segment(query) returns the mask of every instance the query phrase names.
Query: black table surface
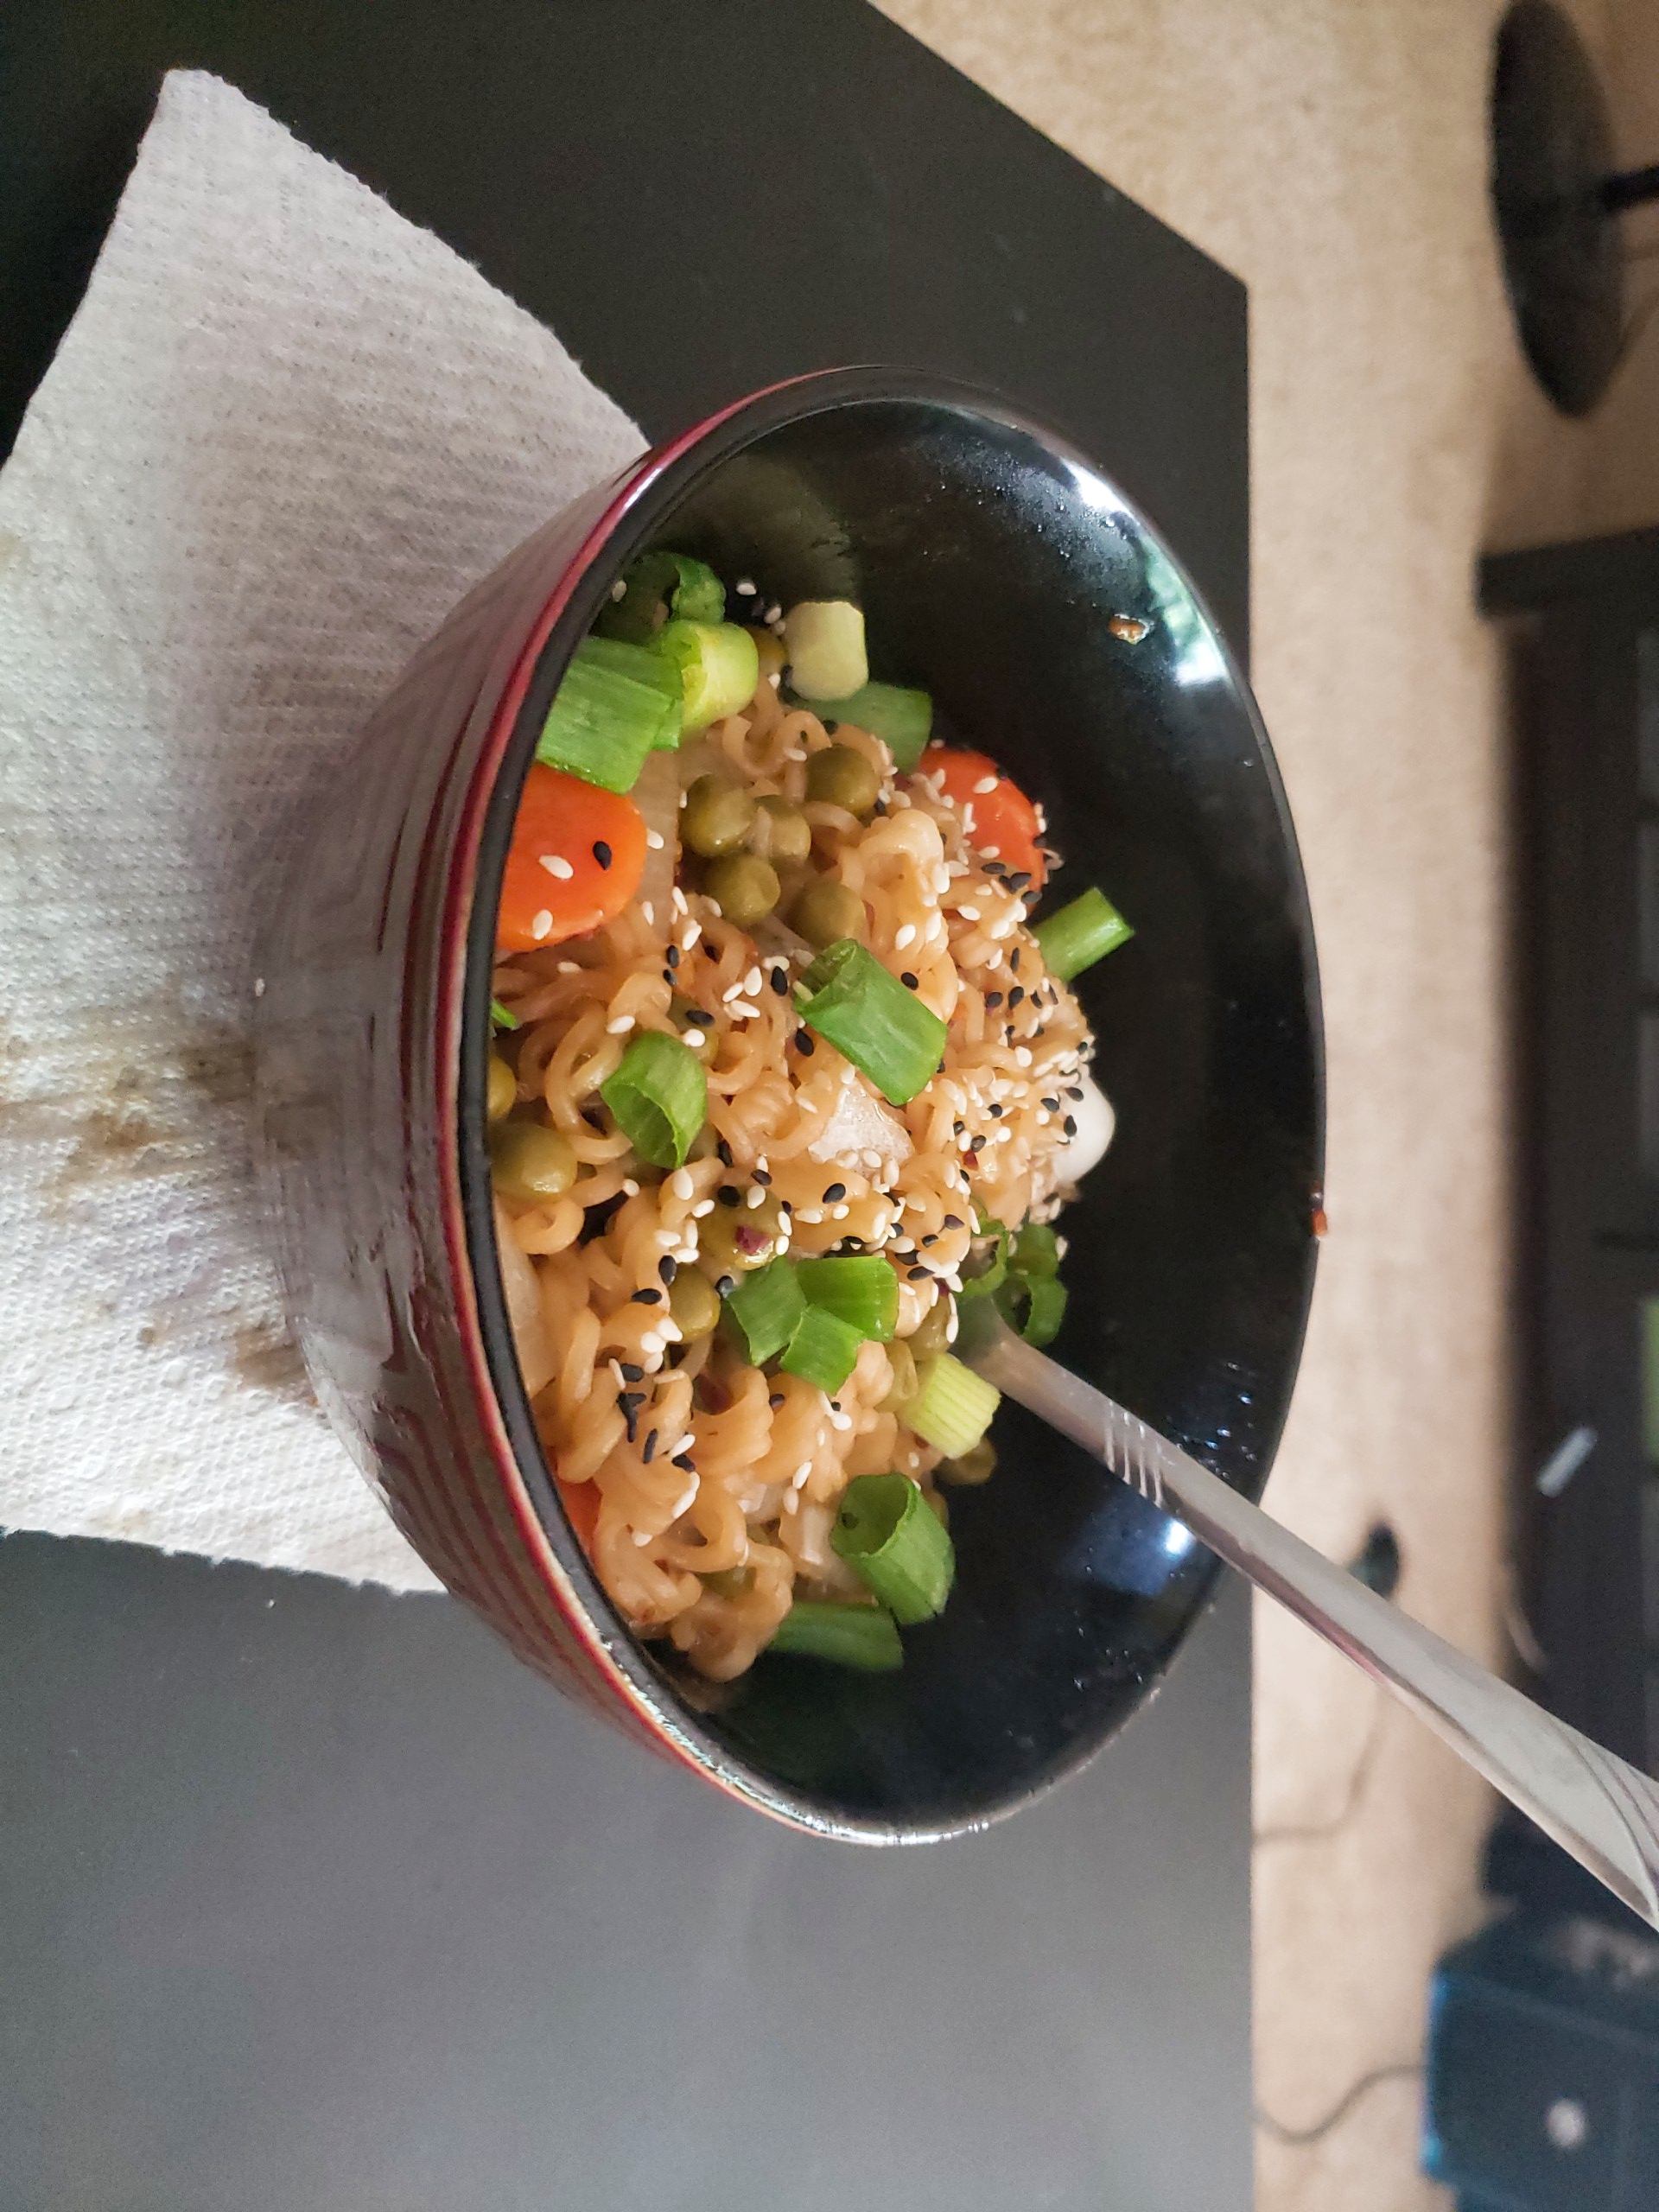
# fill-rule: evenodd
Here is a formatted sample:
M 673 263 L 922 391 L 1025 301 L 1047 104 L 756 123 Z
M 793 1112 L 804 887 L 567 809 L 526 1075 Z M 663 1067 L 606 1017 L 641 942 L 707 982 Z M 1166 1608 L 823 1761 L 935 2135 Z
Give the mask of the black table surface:
M 615 1738 L 520 1669 L 455 1605 L 111 1546 L 16 1535 L 0 1544 L 0 2197 L 3 2212 L 430 2212 L 458 2207 L 827 2212 L 851 2200 L 929 2212 L 1040 2206 L 1095 2212 L 1241 2212 L 1249 2183 L 1248 1605 L 1228 1589 L 1153 1707 L 1076 1783 L 986 1836 L 920 1852 L 868 1852 L 789 1834 Z M 781 374 L 851 359 L 905 360 L 997 385 L 1068 429 L 1163 524 L 1242 650 L 1249 573 L 1245 296 L 1236 281 L 855 0 L 10 0 L 0 11 L 0 451 L 74 308 L 167 66 L 213 68 L 443 237 L 560 334 L 591 373 L 654 435 Z

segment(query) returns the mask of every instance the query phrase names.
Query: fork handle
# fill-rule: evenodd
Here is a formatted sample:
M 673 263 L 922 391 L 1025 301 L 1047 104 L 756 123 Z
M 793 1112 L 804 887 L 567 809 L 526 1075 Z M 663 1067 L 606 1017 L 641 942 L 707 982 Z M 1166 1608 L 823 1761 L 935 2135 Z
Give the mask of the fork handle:
M 1003 1329 L 972 1358 L 986 1378 L 1089 1452 L 1155 1506 L 1176 1516 L 1214 1553 L 1277 1600 L 1411 1708 L 1465 1759 L 1648 1923 L 1659 1929 L 1659 1788 L 1645 1775 L 1548 1713 L 1336 1566 L 1111 1399 Z

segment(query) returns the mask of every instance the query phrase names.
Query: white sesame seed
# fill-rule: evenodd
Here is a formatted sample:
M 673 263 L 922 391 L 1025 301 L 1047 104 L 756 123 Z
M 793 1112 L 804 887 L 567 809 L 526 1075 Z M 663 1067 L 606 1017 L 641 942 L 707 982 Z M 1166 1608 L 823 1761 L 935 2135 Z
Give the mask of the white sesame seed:
M 644 1332 L 639 1340 L 640 1351 L 648 1356 L 660 1355 L 664 1348 L 664 1340 L 659 1333 L 654 1331 Z
M 677 886 L 672 892 L 672 902 L 675 911 L 683 916 L 688 913 L 689 908 L 683 892 Z
M 999 846 L 987 845 L 980 848 L 981 858 L 987 860 L 994 860 L 1001 857 Z
M 696 1219 L 705 1218 L 715 1211 L 716 1202 L 712 1198 L 699 1201 L 692 1209 L 692 1218 Z
M 956 911 L 959 918 L 965 921 L 976 922 L 981 918 L 980 909 L 969 906 L 961 906 Z
M 625 1178 L 620 1185 L 620 1188 L 625 1196 L 631 1198 L 639 1194 L 639 1185 L 632 1178 Z
M 728 1011 L 734 1020 L 752 1020 L 760 1018 L 760 1007 L 741 999 L 731 1002 Z
M 572 879 L 575 872 L 572 864 L 568 859 L 557 855 L 541 855 L 539 858 L 539 865 L 554 878 L 560 880 L 569 880 Z
M 653 1541 L 652 1534 L 649 1530 L 637 1530 L 632 1532 L 632 1541 L 636 1547 L 642 1548 Z
M 532 938 L 537 941 L 544 939 L 551 934 L 554 921 L 550 910 L 540 910 L 533 916 L 531 927 Z
M 563 975 L 570 975 L 582 973 L 581 963 L 571 960 L 562 960 L 556 963 L 556 972 Z
M 649 849 L 655 850 L 664 849 L 665 842 L 661 833 L 654 830 L 647 830 L 646 841 Z
M 1000 779 L 994 774 L 976 779 L 972 788 L 976 794 L 987 795 L 996 790 Z
M 650 901 L 642 901 L 640 909 L 642 916 L 649 928 L 654 926 L 655 918 L 653 903 Z
M 613 602 L 620 601 L 626 594 L 627 588 L 626 579 L 619 577 L 613 582 L 610 589 L 610 598 Z
M 751 967 L 744 979 L 742 988 L 744 995 L 752 996 L 760 991 L 764 986 L 765 979 L 761 968 L 757 964 Z
M 671 1317 L 665 1316 L 659 1319 L 657 1325 L 657 1333 L 668 1344 L 683 1342 L 683 1332 Z
M 696 1050 L 703 1048 L 705 1042 L 704 1034 L 701 1028 L 693 1027 L 680 1033 L 682 1042 L 690 1048 Z
M 897 932 L 895 938 L 895 949 L 901 952 L 915 941 L 918 932 L 915 925 L 906 923 Z
M 810 1477 L 812 1471 L 812 1463 L 810 1459 L 798 1466 L 791 1478 L 791 1486 L 798 1491 Z
M 697 943 L 702 934 L 702 925 L 692 919 L 681 940 L 682 951 L 690 951 Z
M 1022 1046 L 1015 1048 L 1014 1056 L 1017 1065 L 1022 1067 L 1030 1067 L 1033 1062 L 1033 1056 L 1029 1049 Z
M 692 1177 L 683 1166 L 676 1170 L 670 1179 L 669 1186 L 671 1195 L 682 1202 L 688 1201 L 693 1197 L 695 1186 Z
M 635 1017 L 628 1014 L 615 1018 L 607 1023 L 607 1033 L 616 1035 L 625 1034 L 635 1027 Z
M 754 596 L 756 592 L 756 588 L 752 579 L 745 577 L 736 581 L 734 590 L 738 594 L 745 596 Z
M 757 1183 L 747 1192 L 746 1203 L 749 1210 L 758 1209 L 764 1202 L 766 1193 L 765 1188 Z
M 741 980 L 723 990 L 721 994 L 722 1003 L 729 1003 L 744 994 L 745 985 Z
M 765 620 L 769 626 L 781 620 L 782 611 L 780 604 L 774 602 L 766 609 Z
M 672 1517 L 677 1520 L 696 1502 L 700 1484 L 700 1477 L 693 1471 L 685 1491 L 671 1509 Z
M 264 978 L 261 976 L 255 979 L 253 985 L 253 995 L 256 999 L 261 999 L 264 995 L 266 988 L 266 982 Z
M 791 1490 L 785 1494 L 782 1502 L 782 1510 L 786 1515 L 793 1515 L 798 1512 L 799 1501 L 796 1491 Z
M 848 1204 L 842 1203 L 835 1205 L 831 1211 L 830 1217 L 831 1220 L 842 1220 L 849 1217 L 851 1209 Z
M 767 678 L 768 687 L 777 690 L 780 688 L 781 681 L 781 673 L 775 671 L 769 673 Z
M 853 1426 L 852 1417 L 843 1411 L 831 1411 L 829 1415 L 831 1427 L 839 1431 L 844 1432 L 850 1430 Z

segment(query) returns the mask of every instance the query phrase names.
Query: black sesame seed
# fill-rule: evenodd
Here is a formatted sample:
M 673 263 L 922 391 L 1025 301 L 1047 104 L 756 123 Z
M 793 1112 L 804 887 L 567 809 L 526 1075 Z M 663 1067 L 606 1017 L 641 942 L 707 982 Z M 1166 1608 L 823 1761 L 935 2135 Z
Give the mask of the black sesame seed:
M 684 1471 L 690 1472 L 696 1472 L 695 1461 L 689 1452 L 675 1455 L 671 1462 L 674 1466 Z
M 913 1282 L 925 1281 L 931 1279 L 931 1270 L 925 1266 L 918 1265 L 906 1270 L 906 1279 Z
M 912 990 L 919 989 L 919 977 L 912 971 L 904 971 L 899 978 L 905 987 Z
M 1007 1003 L 1011 1011 L 1014 1008 L 1024 1000 L 1026 994 L 1022 986 L 1016 986 L 1008 994 Z
M 959 1119 L 953 1122 L 953 1134 L 960 1135 L 965 1132 L 965 1122 Z
M 969 1141 L 969 1149 L 976 1153 L 984 1147 L 988 1141 L 985 1135 L 980 1133 L 974 1135 Z
M 716 1153 L 722 1164 L 728 1167 L 734 1165 L 734 1157 L 729 1146 L 723 1138 L 716 1138 Z
M 753 1181 L 764 1187 L 769 1187 L 773 1180 L 769 1171 L 756 1169 L 753 1173 Z
M 833 1412 L 840 1412 L 842 1408 L 839 1400 L 830 1399 L 829 1402 L 830 1410 Z
M 786 1402 L 785 1393 L 779 1391 L 770 1393 L 768 1402 L 771 1408 L 776 1410 L 783 1406 Z
M 671 988 L 675 981 L 672 970 L 665 968 L 663 971 L 663 979 Z
M 608 843 L 601 840 L 595 840 L 591 848 L 594 858 L 601 870 L 608 870 L 613 863 L 613 852 Z
M 641 1452 L 642 1463 L 648 1465 L 652 1461 L 657 1447 L 659 1432 L 653 1427 L 647 1434 Z
M 1081 1102 L 1084 1096 L 1083 1090 L 1077 1087 L 1067 1087 L 1065 1095 L 1075 1102 Z
M 776 995 L 785 997 L 789 995 L 790 984 L 786 969 L 775 967 L 770 970 L 769 980 L 770 987 Z
M 988 1010 L 993 1010 L 1001 1006 L 1003 995 L 999 991 L 993 991 L 985 995 L 984 1003 Z
M 825 1204 L 832 1205 L 842 1201 L 846 1197 L 846 1186 L 843 1182 L 837 1181 L 826 1187 L 822 1194 L 822 1201 Z
M 1017 945 L 1010 951 L 1009 963 L 1011 969 L 1017 972 L 1020 966 L 1021 956 L 1021 949 Z
M 626 1382 L 637 1382 L 644 1378 L 644 1368 L 635 1363 L 619 1363 L 620 1371 Z
M 838 721 L 833 719 L 827 719 L 823 721 L 823 726 L 827 734 L 833 736 L 837 733 L 839 727 Z
M 1017 871 L 1011 874 L 1007 878 L 1008 887 L 1018 893 L 1023 893 L 1032 880 L 1029 872 Z
M 1052 1113 L 1058 1111 L 1060 1102 L 1057 1096 L 1045 1096 L 1039 1099 L 1040 1107 Z
M 665 1256 L 658 1262 L 658 1274 L 664 1287 L 671 1286 L 675 1280 L 678 1270 L 678 1263 L 672 1256 Z
M 798 1029 L 793 1040 L 798 1049 L 803 1055 L 810 1056 L 815 1048 L 813 1037 L 809 1031 L 804 1027 Z
M 650 1306 L 660 1303 L 662 1299 L 662 1292 L 655 1287 L 646 1287 L 637 1290 L 632 1296 L 630 1302 Z
M 665 957 L 669 969 L 677 969 L 680 963 L 681 957 L 681 949 L 676 944 L 671 944 L 666 950 Z
M 730 1185 L 721 1185 L 715 1193 L 719 1203 L 728 1207 L 736 1207 L 741 1203 L 742 1194 L 739 1187 Z
M 735 1287 L 735 1277 L 729 1274 L 725 1274 L 717 1279 L 715 1286 L 717 1294 L 722 1298 L 728 1297 Z
M 1065 1119 L 1062 1125 L 1065 1135 L 1069 1139 L 1077 1135 L 1077 1125 L 1074 1116 L 1068 1115 Z
M 714 1024 L 715 1017 L 711 1014 L 700 1009 L 693 1008 L 688 1012 L 686 1018 L 692 1024 L 701 1027 L 709 1027 Z
M 1004 1109 L 1001 1103 L 992 1103 L 988 1109 L 988 1116 L 994 1119 L 999 1119 L 1003 1116 Z
M 947 1213 L 942 1218 L 942 1228 L 947 1230 L 959 1229 L 965 1225 L 962 1217 L 951 1213 Z
M 928 1249 L 936 1244 L 939 1240 L 938 1233 L 930 1233 L 925 1235 L 921 1240 L 922 1248 Z

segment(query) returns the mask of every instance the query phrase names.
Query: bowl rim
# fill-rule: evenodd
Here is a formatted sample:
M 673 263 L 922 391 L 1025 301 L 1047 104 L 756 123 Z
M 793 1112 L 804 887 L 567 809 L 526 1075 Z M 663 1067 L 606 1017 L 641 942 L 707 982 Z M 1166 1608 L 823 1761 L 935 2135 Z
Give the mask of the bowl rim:
M 810 372 L 747 394 L 642 455 L 613 485 L 536 615 L 494 707 L 472 774 L 448 878 L 441 937 L 437 1078 L 439 1125 L 452 1135 L 440 1166 L 444 1235 L 464 1355 L 501 1488 L 540 1579 L 597 1675 L 658 1747 L 738 1802 L 816 1836 L 876 1845 L 929 1843 L 982 1831 L 1027 1806 L 1081 1770 L 1151 1702 L 1214 1599 L 1220 1564 L 1213 1562 L 1176 1646 L 1114 1726 L 1062 1755 L 1030 1779 L 965 1815 L 933 1818 L 839 1809 L 758 1768 L 710 1731 L 626 1624 L 598 1580 L 569 1524 L 537 1433 L 512 1344 L 495 1240 L 483 1106 L 495 913 L 511 823 L 535 747 L 534 721 L 524 711 L 533 680 L 561 671 L 597 613 L 611 582 L 701 481 L 770 433 L 825 411 L 906 400 L 943 408 L 1029 437 L 1059 462 L 1086 472 L 1176 569 L 1219 652 L 1223 681 L 1246 716 L 1264 770 L 1283 848 L 1288 903 L 1300 941 L 1311 1063 L 1314 1183 L 1324 1181 L 1325 1069 L 1318 968 L 1304 870 L 1279 766 L 1249 683 L 1203 595 L 1161 533 L 1113 477 L 1055 427 L 993 389 L 916 369 L 866 365 Z M 1287 1414 L 1305 1341 L 1318 1253 L 1311 1243 L 1291 1349 Z M 1262 1455 L 1262 1484 L 1277 1455 L 1284 1413 Z

